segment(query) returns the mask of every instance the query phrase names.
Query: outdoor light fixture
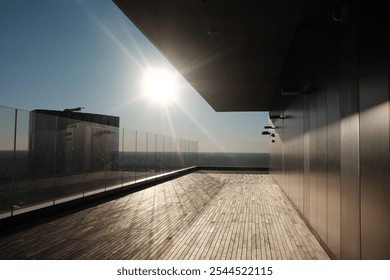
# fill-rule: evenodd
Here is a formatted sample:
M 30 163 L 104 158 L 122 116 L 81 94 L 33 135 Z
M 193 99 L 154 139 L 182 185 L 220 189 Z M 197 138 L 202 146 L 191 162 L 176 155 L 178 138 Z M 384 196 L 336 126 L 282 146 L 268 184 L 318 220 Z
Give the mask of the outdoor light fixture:
M 301 86 L 291 86 L 283 87 L 281 90 L 281 95 L 284 96 L 292 96 L 304 94 L 307 94 L 309 91 L 310 86 L 309 83 L 306 83 L 303 87 Z
M 280 115 L 270 115 L 269 118 L 272 119 L 284 119 L 285 117 L 283 113 L 278 114 Z
M 260 134 L 265 135 L 270 135 L 271 137 L 275 137 L 275 133 L 272 133 L 268 131 L 262 131 L 262 133 Z
M 350 15 L 350 11 L 348 6 L 340 6 L 332 12 L 331 16 L 334 21 L 341 23 L 345 23 L 349 22 Z
M 208 35 L 210 36 L 214 36 L 219 34 L 219 33 L 218 29 L 214 28 L 212 28 L 208 31 Z
M 293 96 L 302 94 L 301 89 L 300 91 L 300 87 L 285 87 L 281 89 L 281 95 L 284 96 Z

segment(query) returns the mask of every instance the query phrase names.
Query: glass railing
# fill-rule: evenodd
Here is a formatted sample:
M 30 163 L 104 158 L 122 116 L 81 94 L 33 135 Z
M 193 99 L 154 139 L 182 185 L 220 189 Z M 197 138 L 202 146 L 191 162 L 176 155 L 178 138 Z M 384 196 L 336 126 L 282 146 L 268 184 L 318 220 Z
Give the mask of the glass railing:
M 133 130 L 91 122 L 4 107 L 0 107 L 0 218 L 7 217 L 112 189 L 119 188 L 188 168 L 197 165 L 198 155 L 198 143 L 195 141 Z

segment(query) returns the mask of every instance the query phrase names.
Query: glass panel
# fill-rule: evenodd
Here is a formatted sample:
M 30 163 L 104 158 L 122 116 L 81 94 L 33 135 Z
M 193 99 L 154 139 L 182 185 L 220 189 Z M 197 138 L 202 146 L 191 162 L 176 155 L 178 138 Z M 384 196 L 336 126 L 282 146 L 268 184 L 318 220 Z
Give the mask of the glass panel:
M 197 166 L 198 166 L 198 142 L 194 141 L 194 154 L 193 156 L 194 164 L 192 165 Z
M 112 135 L 109 127 L 107 126 L 85 122 L 84 137 L 85 137 L 84 146 L 84 181 L 82 187 L 83 194 L 90 194 L 96 192 L 103 191 L 107 185 L 106 172 L 107 167 L 106 165 L 111 163 L 111 156 L 109 152 L 109 139 Z
M 61 198 L 68 197 L 76 195 L 81 196 L 83 193 L 85 184 L 85 166 L 84 166 L 86 154 L 85 145 L 85 126 L 83 122 L 65 118 L 57 117 L 52 117 L 57 119 L 56 125 L 55 144 L 55 171 L 54 194 L 56 199 Z
M 163 160 L 163 172 L 165 173 L 170 172 L 170 164 L 172 160 L 171 151 L 171 137 L 167 136 L 164 136 L 163 139 L 163 149 L 164 153 Z
M 154 176 L 155 175 L 156 165 L 156 147 L 157 143 L 156 138 L 156 134 L 150 133 L 148 133 L 148 144 L 147 163 L 148 167 L 147 168 L 148 172 L 147 173 L 147 177 L 149 178 Z
M 106 142 L 105 147 L 105 161 L 106 183 L 106 187 L 117 186 L 122 184 L 122 175 L 119 169 L 120 162 L 119 151 L 119 128 L 109 126 L 105 126 L 105 138 Z
M 156 175 L 160 175 L 164 173 L 164 136 L 160 135 L 157 135 L 156 154 Z
M 187 167 L 187 157 L 186 144 L 186 140 L 184 139 L 182 139 L 181 144 L 181 150 L 182 156 L 181 154 L 182 162 L 181 168 L 183 168 Z
M 193 152 L 192 158 L 193 162 L 192 162 L 193 164 L 191 165 L 195 166 L 199 165 L 197 163 L 197 142 L 195 141 L 193 141 L 193 148 L 192 152 Z
M 187 157 L 186 152 L 186 141 L 185 139 L 181 139 L 181 168 L 185 168 L 187 166 L 186 155 Z
M 190 159 L 189 158 L 190 162 L 190 166 L 195 166 L 195 162 L 194 158 L 195 152 L 194 153 L 195 147 L 195 142 L 193 141 L 189 141 L 189 151 L 190 157 L 189 155 Z
M 186 163 L 187 161 L 187 167 L 188 167 L 192 166 L 192 141 L 188 140 L 186 140 L 186 147 L 187 155 L 186 159 L 187 157 Z
M 198 149 L 197 142 L 142 132 L 121 129 L 114 127 L 72 119 L 57 117 L 48 113 L 34 111 L 30 112 L 0 107 L 0 218 L 10 216 L 12 208 L 16 214 L 47 206 L 109 189 L 113 187 L 120 187 L 125 183 L 133 183 L 148 176 L 151 177 L 192 165 L 195 160 L 194 151 Z M 17 129 L 15 134 L 15 119 Z
M 184 161 L 184 167 L 189 167 L 190 163 L 189 158 L 189 141 L 187 140 L 183 140 L 184 148 L 184 157 L 183 155 Z
M 183 156 L 183 141 L 182 139 L 178 139 L 177 146 L 177 156 L 178 160 L 176 169 L 180 169 L 183 168 L 184 163 Z
M 18 155 L 15 167 L 15 180 L 14 211 L 19 212 L 24 212 L 23 208 L 28 207 L 39 208 L 53 203 L 54 194 L 53 190 L 54 184 L 55 167 L 56 131 L 56 118 L 42 113 L 32 112 L 18 111 L 17 142 L 17 153 Z M 28 144 L 28 152 L 26 147 Z
M 136 131 L 125 129 L 124 128 L 123 153 L 123 168 L 122 166 L 123 173 L 123 185 L 135 182 L 136 178 L 135 176 L 136 174 L 137 161 L 136 144 Z
M 87 149 L 90 150 L 90 169 L 86 173 L 87 181 L 94 181 L 95 188 L 105 188 L 106 184 L 105 182 L 106 176 L 106 166 L 105 168 L 106 160 L 106 146 L 107 142 L 106 137 L 107 134 L 104 126 L 94 124 L 90 126 L 90 130 L 86 133 L 90 134 L 91 139 L 89 144 L 87 141 Z
M 191 152 L 192 146 L 192 141 L 188 140 L 186 140 L 187 144 L 187 167 L 193 166 L 192 165 L 192 150 Z
M 170 171 L 176 170 L 179 162 L 178 157 L 177 146 L 177 142 L 178 144 L 177 138 L 172 137 L 171 140 L 171 159 L 169 167 L 170 167 Z
M 192 155 L 191 150 L 191 142 L 190 140 L 186 140 L 186 166 L 188 167 L 192 166 L 191 155 Z
M 12 194 L 14 162 L 14 150 L 15 110 L 10 108 L 0 107 L 0 217 L 7 212 L 11 210 L 12 200 Z
M 136 150 L 137 154 L 136 161 L 136 180 L 144 179 L 147 175 L 147 160 L 148 144 L 147 146 L 148 140 L 148 134 L 144 132 L 141 132 L 137 131 L 137 135 Z
M 195 149 L 195 143 L 194 141 L 190 141 L 190 148 L 189 146 L 190 152 L 190 166 L 195 166 L 195 162 L 194 158 L 195 152 L 194 153 Z
M 180 144 L 180 148 L 181 156 L 180 154 L 181 160 L 181 164 L 180 169 L 185 168 L 186 166 L 186 141 L 183 139 L 181 139 Z
M 177 164 L 175 169 L 177 170 L 182 168 L 183 163 L 182 152 L 182 139 L 177 139 L 177 144 L 176 142 L 177 148 L 176 146 L 177 160 Z

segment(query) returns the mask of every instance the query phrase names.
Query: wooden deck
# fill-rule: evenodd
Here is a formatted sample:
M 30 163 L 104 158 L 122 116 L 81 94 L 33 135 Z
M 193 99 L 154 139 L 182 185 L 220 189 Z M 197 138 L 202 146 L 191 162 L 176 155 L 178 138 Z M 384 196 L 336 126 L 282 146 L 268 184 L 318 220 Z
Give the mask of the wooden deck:
M 269 175 L 256 173 L 243 173 L 199 171 L 127 196 L 99 205 L 17 233 L 0 239 L 0 259 L 226 259 L 230 260 L 247 259 L 329 259 L 324 251 L 291 205 Z

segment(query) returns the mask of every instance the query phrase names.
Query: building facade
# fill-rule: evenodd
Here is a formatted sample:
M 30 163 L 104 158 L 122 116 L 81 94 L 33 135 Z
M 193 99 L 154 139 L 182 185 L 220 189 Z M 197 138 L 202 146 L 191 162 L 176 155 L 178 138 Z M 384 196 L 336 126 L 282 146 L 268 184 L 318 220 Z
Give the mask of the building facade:
M 389 87 L 390 45 L 389 2 L 382 0 L 367 0 L 349 1 L 342 0 L 296 1 L 283 0 L 275 1 L 170 1 L 161 5 L 157 0 L 113 0 L 121 9 L 171 62 L 216 111 L 270 111 L 270 125 L 271 173 L 332 257 L 342 259 L 390 259 L 390 116 Z
M 389 50 L 389 7 L 385 1 L 361 1 L 360 6 L 352 6 L 349 23 L 339 23 L 343 31 L 335 36 L 332 32 L 321 48 L 317 46 L 316 52 L 310 52 L 292 58 L 284 76 L 285 81 L 309 83 L 310 88 L 307 92 L 287 98 L 282 106 L 276 104 L 277 110 L 271 112 L 275 135 L 271 148 L 271 173 L 324 244 L 337 259 L 390 259 L 390 161 L 389 138 L 390 134 L 389 93 Z

